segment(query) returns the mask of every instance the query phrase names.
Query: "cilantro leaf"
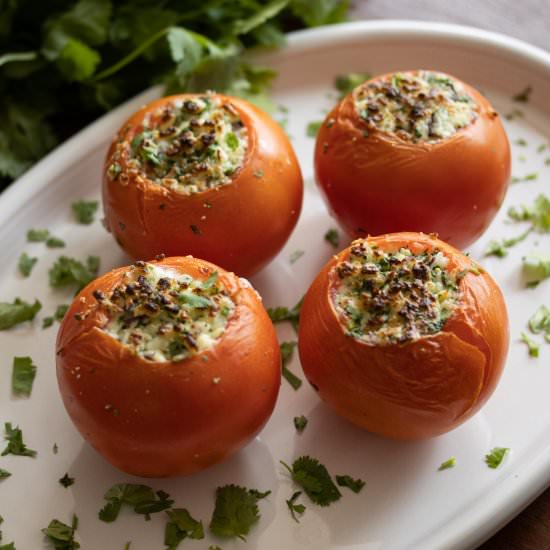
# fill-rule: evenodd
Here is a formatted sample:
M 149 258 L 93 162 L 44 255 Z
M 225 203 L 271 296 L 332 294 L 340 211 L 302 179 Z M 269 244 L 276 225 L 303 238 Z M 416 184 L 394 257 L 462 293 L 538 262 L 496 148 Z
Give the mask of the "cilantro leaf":
M 290 309 L 288 307 L 284 307 L 268 308 L 267 311 L 268 314 L 273 323 L 277 323 L 285 321 L 290 321 L 294 329 L 298 332 L 298 327 L 300 314 L 300 310 L 304 299 L 303 297 L 297 304 Z
M 485 251 L 485 255 L 488 256 L 492 255 L 503 258 L 508 254 L 507 249 L 523 241 L 531 232 L 533 228 L 529 228 L 524 232 L 516 237 L 507 239 L 503 239 L 499 241 L 494 240 L 490 241 Z
M 521 341 L 526 344 L 528 348 L 529 356 L 534 358 L 539 357 L 540 348 L 539 344 L 530 338 L 526 333 L 522 332 L 521 335 Z
M 38 259 L 37 257 L 30 257 L 27 253 L 23 252 L 19 258 L 18 263 L 18 268 L 20 273 L 25 277 L 29 277 L 34 266 L 37 263 Z
M 546 305 L 541 305 L 532 317 L 528 320 L 528 325 L 531 331 L 535 334 L 544 333 L 546 342 L 550 343 L 550 309 L 545 306 Z
M 12 392 L 16 395 L 21 395 L 29 397 L 31 393 L 34 380 L 36 375 L 37 367 L 32 363 L 32 359 L 29 357 L 14 357 L 13 361 L 12 378 Z
M 290 341 L 288 342 L 284 342 L 280 344 L 280 348 L 282 364 L 282 375 L 289 384 L 296 390 L 300 388 L 302 384 L 302 380 L 288 369 L 287 364 L 291 359 L 293 354 L 294 349 L 298 343 L 294 341 Z
M 167 547 L 166 550 L 175 550 L 183 539 L 188 537 L 192 539 L 202 539 L 205 537 L 202 522 L 194 519 L 186 509 L 174 509 L 166 512 L 170 520 L 166 525 L 165 530 L 164 543 Z
M 75 483 L 75 478 L 69 476 L 66 472 L 63 477 L 58 480 L 61 485 L 65 488 L 67 488 L 71 486 Z
M 339 233 L 338 232 L 335 228 L 331 228 L 326 232 L 324 236 L 324 240 L 331 244 L 334 248 L 338 248 L 340 241 Z
M 455 457 L 454 456 L 441 463 L 438 469 L 438 471 L 440 471 L 448 469 L 455 467 L 457 462 Z
M 78 519 L 76 515 L 73 516 L 72 524 L 70 526 L 56 519 L 51 520 L 47 528 L 43 528 L 42 531 L 55 550 L 76 550 L 80 548 L 80 544 L 74 540 L 76 530 L 78 526 Z
M 12 304 L 5 302 L 0 302 L 0 330 L 5 330 L 24 322 L 27 321 L 33 320 L 36 315 L 41 308 L 41 303 L 37 300 L 32 304 L 28 303 L 17 297 Z
M 323 121 L 311 121 L 313 122 L 309 122 L 306 128 L 306 135 L 309 137 L 315 138 L 317 135 L 323 123 Z
M 297 431 L 301 433 L 302 432 L 303 432 L 308 422 L 307 418 L 303 415 L 299 416 L 297 416 L 293 418 L 294 425 Z
M 257 491 L 248 489 L 244 487 L 232 484 L 216 488 L 216 500 L 215 507 L 209 527 L 210 531 L 217 536 L 226 537 L 237 537 L 242 540 L 246 540 L 245 536 L 249 533 L 251 527 L 259 520 L 260 516 L 257 504 L 258 496 L 264 494 Z
M 50 235 L 49 230 L 45 229 L 30 229 L 27 233 L 27 241 L 30 242 L 46 242 L 46 241 Z
M 523 258 L 523 278 L 528 285 L 534 285 L 550 277 L 550 256 L 544 256 L 538 253 L 533 253 Z
M 88 225 L 93 223 L 99 205 L 98 201 L 92 201 L 81 200 L 74 202 L 71 206 L 75 218 L 79 224 L 83 224 Z
M 505 456 L 510 450 L 509 448 L 499 447 L 494 447 L 489 453 L 485 455 L 485 461 L 489 468 L 495 469 L 499 467 L 503 460 Z
M 349 74 L 339 75 L 335 78 L 334 85 L 336 90 L 340 92 L 340 99 L 342 98 L 364 82 L 370 79 L 372 75 L 369 73 L 347 73 Z
M 308 26 L 313 27 L 339 22 L 344 20 L 347 11 L 349 6 L 349 0 L 290 0 L 290 8 L 294 14 L 302 19 Z
M 1 454 L 2 457 L 10 454 L 18 456 L 22 456 L 35 457 L 38 453 L 32 449 L 28 449 L 26 445 L 23 441 L 23 436 L 22 431 L 19 427 L 13 428 L 11 423 L 7 422 L 4 426 L 5 432 L 4 438 L 8 444 Z
M 302 491 L 297 491 L 293 493 L 290 499 L 285 501 L 290 511 L 292 518 L 299 524 L 299 520 L 296 514 L 302 515 L 306 509 L 305 505 L 301 504 L 295 504 L 296 500 L 302 493 Z
M 0 550 L 16 550 L 15 543 L 13 542 L 10 543 L 5 545 L 0 545 Z
M 353 493 L 359 493 L 365 485 L 365 481 L 358 479 L 360 478 L 355 479 L 348 475 L 337 475 L 335 476 L 338 486 L 342 487 L 346 487 L 350 489 Z
M 325 466 L 320 463 L 317 459 L 306 456 L 301 456 L 293 462 L 292 468 L 282 461 L 279 462 L 288 470 L 292 478 L 297 484 L 301 486 L 310 499 L 315 503 L 321 506 L 327 506 L 341 498 L 341 494 L 332 479 Z
M 76 286 L 78 292 L 96 277 L 99 267 L 98 258 L 94 256 L 88 257 L 86 266 L 78 260 L 65 256 L 60 256 L 52 266 L 49 271 L 49 283 L 52 288 L 63 288 L 69 286 Z
M 285 8 L 289 4 L 289 0 L 271 0 L 252 15 L 244 19 L 239 19 L 234 22 L 232 30 L 234 35 L 239 35 L 248 33 L 263 24 L 268 20 L 274 17 Z
M 0 469 L 0 480 L 5 479 L 11 476 L 12 474 L 6 470 L 1 468 Z
M 508 216 L 515 221 L 530 221 L 534 229 L 540 233 L 550 232 L 550 199 L 543 194 L 539 194 L 533 204 L 533 206 L 529 207 L 522 205 L 519 207 L 511 207 L 508 211 Z
M 65 243 L 62 239 L 55 237 L 49 237 L 46 241 L 46 246 L 49 248 L 61 248 L 65 247 Z

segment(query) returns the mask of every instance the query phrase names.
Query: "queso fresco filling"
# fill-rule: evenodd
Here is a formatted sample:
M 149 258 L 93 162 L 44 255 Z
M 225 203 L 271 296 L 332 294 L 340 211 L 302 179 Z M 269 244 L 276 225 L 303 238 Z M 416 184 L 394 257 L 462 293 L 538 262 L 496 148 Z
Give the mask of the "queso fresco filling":
M 442 73 L 423 71 L 396 72 L 382 79 L 377 79 L 364 84 L 354 91 L 355 108 L 361 118 L 367 122 L 370 127 L 389 133 L 394 133 L 402 139 L 414 142 L 433 142 L 448 138 L 474 121 L 478 115 L 479 107 L 476 103 L 466 92 L 462 84 Z
M 235 305 L 229 294 L 220 281 L 215 271 L 204 281 L 196 279 L 186 274 L 179 274 L 169 269 L 143 262 L 137 262 L 124 275 L 123 281 L 108 296 L 97 290 L 93 295 L 99 305 L 107 310 L 110 321 L 103 329 L 108 335 L 122 343 L 138 356 L 151 361 L 179 361 L 213 347 L 222 336 Z
M 448 272 L 448 259 L 441 251 L 435 250 L 414 254 L 408 248 L 402 248 L 395 252 L 386 252 L 363 241 L 356 241 L 353 245 L 348 259 L 335 265 L 336 283 L 332 291 L 332 301 L 347 334 L 366 343 L 377 345 L 404 343 L 415 340 L 423 336 L 439 332 L 452 314 L 459 300 L 459 282 L 465 273 L 457 270 Z

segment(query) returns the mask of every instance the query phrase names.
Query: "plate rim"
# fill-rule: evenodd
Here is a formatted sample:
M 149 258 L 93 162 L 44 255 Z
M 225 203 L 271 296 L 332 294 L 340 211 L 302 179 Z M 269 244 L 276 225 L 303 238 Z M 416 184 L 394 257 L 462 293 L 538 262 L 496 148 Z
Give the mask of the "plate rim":
M 293 32 L 289 34 L 286 47 L 268 53 L 262 52 L 259 57 L 264 61 L 313 50 L 328 42 L 335 45 L 348 43 L 358 39 L 376 42 L 380 40 L 394 37 L 413 40 L 434 39 L 459 45 L 477 45 L 503 53 L 521 63 L 538 67 L 550 77 L 550 52 L 507 35 L 474 27 L 449 23 L 389 19 L 385 20 L 356 21 Z M 459 548 L 474 548 L 492 535 L 521 511 L 550 485 L 550 444 L 531 459 L 521 476 L 511 473 L 503 479 L 472 507 L 462 511 L 449 522 L 414 543 L 421 542 L 424 550 L 432 550 Z M 155 86 L 126 101 L 101 117 L 58 146 L 0 193 L 0 219 L 5 214 L 0 229 L 9 221 L 9 213 L 22 206 L 32 195 L 40 193 L 52 182 L 60 166 L 64 166 L 84 148 L 89 149 L 104 142 L 106 134 L 115 132 L 120 119 L 131 114 L 137 106 L 158 96 L 160 87 Z

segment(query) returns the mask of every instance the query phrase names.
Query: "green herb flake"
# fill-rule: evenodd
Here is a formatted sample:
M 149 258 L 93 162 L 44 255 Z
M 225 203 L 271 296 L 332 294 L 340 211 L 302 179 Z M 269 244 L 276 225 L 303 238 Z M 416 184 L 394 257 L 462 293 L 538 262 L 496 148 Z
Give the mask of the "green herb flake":
M 298 342 L 292 341 L 280 343 L 280 349 L 282 364 L 282 375 L 285 380 L 291 385 L 294 390 L 298 390 L 302 384 L 302 380 L 288 369 L 287 365 L 292 358 L 293 352 Z
M 338 486 L 343 487 L 349 488 L 353 492 L 357 494 L 362 490 L 366 483 L 359 478 L 355 479 L 348 475 L 337 475 L 335 476 Z
M 544 333 L 546 342 L 550 343 L 550 309 L 545 306 L 546 305 L 541 305 L 537 310 L 533 316 L 529 319 L 528 324 L 530 331 L 535 334 Z
M 216 488 L 216 498 L 215 507 L 209 527 L 210 531 L 217 536 L 232 538 L 237 537 L 244 541 L 252 526 L 259 520 L 260 516 L 259 510 L 257 504 L 258 499 L 257 495 L 258 491 L 252 491 L 244 487 L 232 484 Z
M 11 473 L 4 469 L 0 468 L 0 480 L 6 479 L 12 475 Z
M 343 75 L 339 75 L 335 78 L 334 85 L 336 89 L 340 94 L 339 99 L 343 98 L 346 95 L 354 90 L 355 88 L 371 78 L 372 75 L 369 73 L 352 73 L 354 72 Z
M 71 486 L 75 483 L 75 478 L 69 476 L 66 472 L 63 477 L 62 477 L 58 480 L 61 485 L 65 488 L 67 488 Z
M 289 321 L 297 332 L 298 328 L 300 313 L 301 305 L 302 307 L 303 297 L 296 305 L 291 308 L 285 307 L 268 308 L 267 311 L 268 314 L 273 323 L 277 323 L 285 321 Z
M 12 376 L 12 391 L 14 395 L 29 397 L 31 394 L 34 380 L 36 375 L 37 367 L 32 363 L 32 359 L 29 357 L 14 357 L 13 361 Z
M 306 456 L 302 456 L 294 461 L 292 467 L 281 461 L 280 462 L 289 472 L 294 482 L 301 486 L 310 499 L 315 503 L 321 506 L 327 506 L 341 498 L 341 494 L 332 479 L 325 466 L 320 463 L 317 459 Z
M 95 215 L 98 209 L 99 204 L 98 201 L 92 201 L 81 200 L 74 202 L 71 206 L 74 216 L 76 220 L 79 224 L 89 225 L 93 223 L 95 219 Z M 120 165 L 119 167 L 119 171 L 116 175 L 120 172 Z
M 302 257 L 305 253 L 303 250 L 295 250 L 290 256 L 289 260 L 291 264 L 293 264 Z
M 47 528 L 42 529 L 42 531 L 55 550 L 76 550 L 80 548 L 80 544 L 74 540 L 76 530 L 78 526 L 78 518 L 74 514 L 71 526 L 68 525 L 54 518 L 49 524 Z
M 166 550 L 175 550 L 184 538 L 189 538 L 197 540 L 204 538 L 204 531 L 202 522 L 194 519 L 186 509 L 173 509 L 166 512 L 170 520 L 165 527 L 164 543 L 166 546 Z
M 533 228 L 529 228 L 524 232 L 516 237 L 507 239 L 503 239 L 499 241 L 494 240 L 490 241 L 485 251 L 485 255 L 489 256 L 493 255 L 501 258 L 506 256 L 508 252 L 507 249 L 514 246 L 519 243 L 523 241 L 529 235 Z
M 295 504 L 296 501 L 302 493 L 302 491 L 297 491 L 293 493 L 290 499 L 285 501 L 290 511 L 292 518 L 299 524 L 299 520 L 296 514 L 302 516 L 306 509 L 305 505 L 301 504 Z
M 19 456 L 35 457 L 37 454 L 36 450 L 28 449 L 23 440 L 23 436 L 22 431 L 19 427 L 13 428 L 11 423 L 7 422 L 4 426 L 5 432 L 4 438 L 7 443 L 6 447 L 1 454 L 1 456 L 5 456 L 9 454 Z
M 18 268 L 20 273 L 25 277 L 29 277 L 35 264 L 37 263 L 38 259 L 37 257 L 30 257 L 27 253 L 23 252 L 19 258 L 18 263 Z
M 529 356 L 535 358 L 539 357 L 539 354 L 540 348 L 539 344 L 530 338 L 526 333 L 522 332 L 521 335 L 521 341 L 526 344 L 528 348 Z
M 503 460 L 505 456 L 509 453 L 510 449 L 502 447 L 494 447 L 489 453 L 485 455 L 485 461 L 489 468 L 495 469 L 499 467 Z
M 543 194 L 539 194 L 535 200 L 532 206 L 528 207 L 524 205 L 509 208 L 508 215 L 513 221 L 530 221 L 534 230 L 543 233 L 550 232 L 550 199 Z
M 307 426 L 308 420 L 304 415 L 300 415 L 302 416 L 295 416 L 293 420 L 295 428 L 299 433 L 303 432 L 306 426 Z
M 10 543 L 5 545 L 0 545 L 0 550 L 16 550 L 15 543 L 13 542 Z
M 76 287 L 77 291 L 81 290 L 84 287 L 96 277 L 99 267 L 99 258 L 95 256 L 89 256 L 85 265 L 81 262 L 75 259 L 65 256 L 60 256 L 52 266 L 49 271 L 49 283 L 52 288 Z
M 306 128 L 306 134 L 308 137 L 315 138 L 317 135 L 323 123 L 323 121 L 311 121 L 313 122 L 309 122 Z
M 530 173 L 525 175 L 526 176 L 518 177 L 512 177 L 511 182 L 512 184 L 523 182 L 534 181 L 538 179 L 538 174 L 539 173 L 535 172 L 534 173 Z
M 517 138 L 514 143 L 519 146 L 527 146 L 528 144 L 526 140 L 522 138 Z
M 42 319 L 42 329 L 45 329 L 51 327 L 54 323 L 55 319 L 51 316 L 49 316 Z
M 546 144 L 540 144 L 537 148 L 537 153 L 539 153 L 539 154 L 545 151 L 548 147 L 548 145 Z
M 340 243 L 340 237 L 338 232 L 335 228 L 331 228 L 326 232 L 324 236 L 324 240 L 331 244 L 334 248 L 338 248 L 338 247 Z
M 550 277 L 550 256 L 544 256 L 539 253 L 531 253 L 531 254 L 523 258 L 522 272 L 524 281 L 529 285 L 537 284 Z
M 65 243 L 63 240 L 56 237 L 51 237 L 46 240 L 46 246 L 49 248 L 61 248 L 65 247 Z
M 526 86 L 522 91 L 516 94 L 512 97 L 513 101 L 523 103 L 528 103 L 530 99 L 530 96 L 533 90 L 531 86 Z
M 239 147 L 239 140 L 236 134 L 232 132 L 228 132 L 225 138 L 225 141 L 227 145 L 230 149 L 234 151 L 235 150 Z
M 45 229 L 30 229 L 27 233 L 27 242 L 46 242 L 50 235 L 49 230 Z
M 441 463 L 440 467 L 439 465 L 438 471 L 440 471 L 448 469 L 453 468 L 456 466 L 457 462 L 455 457 L 454 456 Z
M 17 297 L 13 303 L 0 302 L 0 330 L 6 330 L 24 322 L 33 320 L 36 315 L 41 308 L 41 303 L 37 300 L 32 304 L 26 302 Z

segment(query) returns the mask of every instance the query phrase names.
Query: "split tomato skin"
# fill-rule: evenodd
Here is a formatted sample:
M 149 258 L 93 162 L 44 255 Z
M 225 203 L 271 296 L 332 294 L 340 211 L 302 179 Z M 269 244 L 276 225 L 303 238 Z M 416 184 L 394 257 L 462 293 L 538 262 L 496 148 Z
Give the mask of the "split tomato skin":
M 149 179 L 128 171 L 128 153 L 116 161 L 128 178 L 126 185 L 121 185 L 109 177 L 109 171 L 119 142 L 131 142 L 143 129 L 144 117 L 179 99 L 190 100 L 198 98 L 201 94 L 183 94 L 161 98 L 146 105 L 132 116 L 123 126 L 113 141 L 106 158 L 103 180 L 103 201 L 106 225 L 120 246 L 134 259 L 149 260 L 162 253 L 168 256 L 189 255 L 203 258 L 229 270 L 248 277 L 262 269 L 283 247 L 294 228 L 300 215 L 303 196 L 303 181 L 297 158 L 290 142 L 282 127 L 263 111 L 243 99 L 216 94 L 210 96 L 221 99 L 222 105 L 231 104 L 248 131 L 248 145 L 242 167 L 235 172 L 230 183 L 189 195 L 184 194 L 153 183 Z
M 478 116 L 474 121 L 450 137 L 434 142 L 410 142 L 376 128 L 371 128 L 357 113 L 352 92 L 344 97 L 327 116 L 319 131 L 316 143 L 314 160 L 316 181 L 331 213 L 351 237 L 359 237 L 404 231 L 421 231 L 425 233 L 437 233 L 442 240 L 462 249 L 477 240 L 484 232 L 500 208 L 508 187 L 511 165 L 510 146 L 500 118 L 487 99 L 469 85 L 462 83 L 465 91 L 479 106 Z M 382 75 L 371 80 L 384 80 L 389 75 Z M 448 77 L 459 82 L 455 77 Z
M 248 282 L 207 262 L 190 257 L 166 258 L 156 264 L 205 281 L 214 269 L 236 304 L 223 334 L 213 347 L 178 362 L 155 362 L 142 359 L 101 329 L 109 320 L 92 295 L 95 289 L 107 294 L 118 285 L 126 268 L 115 269 L 92 282 L 75 298 L 62 323 L 56 343 L 57 380 L 64 405 L 77 430 L 111 464 L 129 474 L 147 477 L 168 477 L 191 474 L 227 459 L 252 439 L 269 419 L 276 401 L 280 385 L 280 354 L 275 331 L 258 295 Z M 78 321 L 75 315 L 85 317 Z
M 304 373 L 319 395 L 335 412 L 361 428 L 391 438 L 402 440 L 418 440 L 437 436 L 455 428 L 476 413 L 492 394 L 502 373 L 508 349 L 509 335 L 507 311 L 501 291 L 490 275 L 483 270 L 477 274 L 469 270 L 460 281 L 460 302 L 440 332 L 402 344 L 376 345 L 365 343 L 346 334 L 331 299 L 337 281 L 334 266 L 349 256 L 349 247 L 329 261 L 320 272 L 306 294 L 301 312 L 299 330 L 299 352 Z M 395 251 L 405 246 L 415 253 L 436 247 L 450 258 L 449 269 L 470 270 L 473 262 L 453 247 L 433 237 L 418 233 L 395 233 L 366 239 L 370 245 L 378 245 L 382 251 Z

